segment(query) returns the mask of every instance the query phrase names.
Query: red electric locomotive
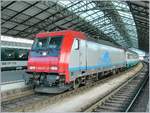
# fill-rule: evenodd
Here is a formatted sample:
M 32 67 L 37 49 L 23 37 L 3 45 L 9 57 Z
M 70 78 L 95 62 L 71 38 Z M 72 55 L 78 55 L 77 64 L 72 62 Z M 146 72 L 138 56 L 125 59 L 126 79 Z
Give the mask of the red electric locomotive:
M 35 87 L 35 91 L 37 92 L 52 93 L 59 93 L 67 90 L 71 88 L 77 88 L 80 84 L 84 84 L 92 80 L 97 80 L 102 76 L 104 72 L 112 72 L 120 70 L 126 67 L 126 57 L 125 50 L 114 46 L 106 44 L 106 42 L 102 41 L 95 41 L 90 39 L 92 38 L 87 38 L 87 36 L 82 32 L 70 30 L 63 30 L 65 31 L 46 32 L 37 34 L 35 38 L 35 40 L 29 53 L 27 68 L 28 66 L 27 71 L 30 75 L 26 77 L 26 83 L 31 85 Z
M 84 33 L 70 30 L 63 30 L 65 31 L 47 32 L 37 34 L 34 42 L 29 55 L 27 67 L 27 73 L 32 74 L 28 76 L 27 83 L 35 86 L 35 90 L 36 92 L 53 93 L 58 93 L 66 90 L 72 86 L 73 78 L 72 80 L 70 79 L 69 66 L 69 61 L 71 49 L 75 38 L 81 40 L 85 40 L 85 35 Z

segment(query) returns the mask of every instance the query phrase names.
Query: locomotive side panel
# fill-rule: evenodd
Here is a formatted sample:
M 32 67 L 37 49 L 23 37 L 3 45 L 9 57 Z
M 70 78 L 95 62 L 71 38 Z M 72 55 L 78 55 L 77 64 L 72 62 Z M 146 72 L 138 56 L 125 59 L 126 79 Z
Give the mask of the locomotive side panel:
M 111 59 L 112 67 L 113 68 L 118 68 L 125 67 L 126 66 L 126 62 L 125 51 L 123 49 L 113 48 L 115 47 L 110 47 L 108 46 L 107 50 L 109 51 Z
M 113 47 L 100 44 L 88 41 L 87 42 L 87 69 L 97 69 L 97 68 L 102 70 L 105 69 L 111 69 L 115 68 L 124 67 L 125 65 L 125 55 L 124 50 L 116 48 Z
M 101 67 L 100 66 L 99 64 L 101 64 L 101 60 L 100 62 L 101 58 L 100 60 L 100 55 L 102 51 L 101 52 L 101 48 L 98 43 L 90 42 L 92 41 L 87 41 L 87 69 L 90 70 L 94 70 Z
M 75 79 L 76 78 L 79 76 L 81 76 L 83 72 L 85 73 L 89 73 L 95 71 L 93 72 L 100 71 L 109 70 L 117 68 L 125 67 L 126 65 L 125 53 L 123 49 L 114 48 L 114 47 L 101 44 L 90 41 L 84 40 L 79 40 L 79 42 L 74 39 L 74 42 L 71 50 L 69 64 L 69 70 L 71 78 L 71 79 Z

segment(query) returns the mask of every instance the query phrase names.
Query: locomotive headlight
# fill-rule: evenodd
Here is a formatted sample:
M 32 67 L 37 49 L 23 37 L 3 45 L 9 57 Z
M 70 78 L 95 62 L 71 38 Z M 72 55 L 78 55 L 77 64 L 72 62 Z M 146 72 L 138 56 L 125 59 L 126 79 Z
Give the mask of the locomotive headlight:
M 35 69 L 35 66 L 29 66 L 30 71 L 31 70 Z
M 47 52 L 43 52 L 42 55 L 45 56 L 47 55 Z
M 53 70 L 58 70 L 58 67 L 56 66 L 51 66 L 50 69 Z
M 57 80 L 61 77 L 59 76 L 57 76 L 56 79 Z

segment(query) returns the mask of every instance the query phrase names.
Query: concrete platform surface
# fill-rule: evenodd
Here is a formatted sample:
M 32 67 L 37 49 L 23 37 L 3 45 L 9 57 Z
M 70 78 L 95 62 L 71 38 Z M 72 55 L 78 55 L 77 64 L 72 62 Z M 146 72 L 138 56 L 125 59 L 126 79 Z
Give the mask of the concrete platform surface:
M 14 71 L 2 71 L 1 74 L 1 80 L 2 84 L 4 82 L 16 81 L 19 80 L 23 80 L 23 74 L 27 74 L 25 72 L 25 70 L 16 70 Z
M 23 88 L 28 87 L 24 84 L 26 83 L 22 80 L 18 80 L 16 81 L 12 82 L 14 81 L 7 83 L 2 83 L 0 89 L 1 87 L 1 92 L 2 92 L 15 89 Z

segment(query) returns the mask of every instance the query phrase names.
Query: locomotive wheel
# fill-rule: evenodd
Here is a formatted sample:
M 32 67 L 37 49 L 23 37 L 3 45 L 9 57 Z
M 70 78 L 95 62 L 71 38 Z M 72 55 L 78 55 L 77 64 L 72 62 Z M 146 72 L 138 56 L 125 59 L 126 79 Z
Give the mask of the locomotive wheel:
M 77 89 L 80 85 L 80 81 L 81 80 L 77 79 L 73 82 L 73 89 Z

